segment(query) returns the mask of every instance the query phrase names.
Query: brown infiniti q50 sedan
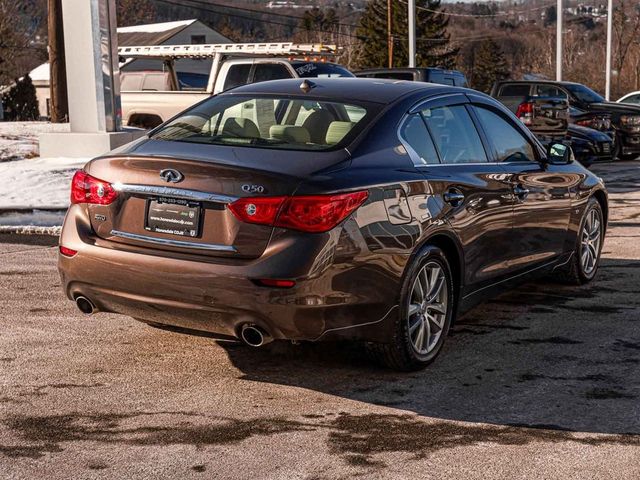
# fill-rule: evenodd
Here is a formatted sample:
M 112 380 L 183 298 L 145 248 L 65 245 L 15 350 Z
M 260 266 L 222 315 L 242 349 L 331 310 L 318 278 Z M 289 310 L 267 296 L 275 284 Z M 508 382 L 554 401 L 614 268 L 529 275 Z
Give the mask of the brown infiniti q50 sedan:
M 89 162 L 73 179 L 71 201 L 60 241 L 59 267 L 65 293 L 84 313 L 109 312 L 124 314 L 153 325 L 208 333 L 223 339 L 239 339 L 255 347 L 274 339 L 313 341 L 341 338 L 362 340 L 387 365 L 403 370 L 424 367 L 436 357 L 456 316 L 481 301 L 525 279 L 552 273 L 563 280 L 582 285 L 595 277 L 607 224 L 608 202 L 603 182 L 572 159 L 571 149 L 560 143 L 546 149 L 504 106 L 484 94 L 461 88 L 412 82 L 365 79 L 315 79 L 311 81 L 281 80 L 243 86 L 203 101 L 154 130 L 144 138 Z

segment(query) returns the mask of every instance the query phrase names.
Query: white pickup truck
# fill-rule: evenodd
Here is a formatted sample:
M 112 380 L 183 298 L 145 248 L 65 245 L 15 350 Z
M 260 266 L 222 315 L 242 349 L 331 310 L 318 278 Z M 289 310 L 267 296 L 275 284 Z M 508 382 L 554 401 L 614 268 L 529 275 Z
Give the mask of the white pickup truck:
M 121 59 L 158 59 L 163 61 L 166 68 L 164 72 L 123 72 L 121 97 L 123 124 L 147 129 L 155 127 L 192 105 L 214 94 L 244 84 L 285 78 L 328 77 L 353 77 L 352 73 L 342 66 L 328 62 L 327 58 L 336 55 L 337 47 L 320 44 L 294 44 L 286 43 L 196 45 L 178 45 L 119 47 L 118 52 Z M 183 88 L 174 61 L 185 58 L 196 59 L 213 58 L 206 88 L 198 90 Z

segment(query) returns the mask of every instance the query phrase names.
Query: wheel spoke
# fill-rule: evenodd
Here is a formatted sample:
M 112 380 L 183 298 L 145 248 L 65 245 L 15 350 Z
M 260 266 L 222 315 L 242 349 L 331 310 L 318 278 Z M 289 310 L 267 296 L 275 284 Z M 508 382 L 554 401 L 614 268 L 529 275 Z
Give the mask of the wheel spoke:
M 436 312 L 442 315 L 446 315 L 446 308 L 447 308 L 445 304 L 441 302 L 433 302 L 435 303 L 431 303 L 428 307 L 428 309 Z
M 434 284 L 427 297 L 429 302 L 432 302 L 438 299 L 442 290 L 444 283 L 445 279 L 443 275 L 440 275 L 436 280 Z
M 414 293 L 418 294 L 417 295 L 417 300 L 421 303 L 424 299 L 424 293 L 422 285 L 419 277 L 418 277 L 415 282 L 414 289 Z
M 425 325 L 424 321 L 420 320 L 419 325 L 419 327 L 414 344 L 418 351 L 422 350 L 422 345 L 423 345 Z
M 423 341 L 420 347 L 421 350 L 428 352 L 430 349 L 431 333 L 431 329 L 429 321 L 425 318 L 424 325 L 424 332 Z
M 408 313 L 409 317 L 411 317 L 420 311 L 421 307 L 421 305 L 420 304 L 412 303 L 409 306 Z
M 441 330 L 442 329 L 444 325 L 444 321 L 445 317 L 442 315 L 433 315 L 427 314 L 427 319 L 431 321 L 434 324 Z
M 423 321 L 421 317 L 416 317 L 413 324 L 410 325 L 409 330 L 410 335 L 413 339 L 413 335 L 418 327 L 422 324 Z

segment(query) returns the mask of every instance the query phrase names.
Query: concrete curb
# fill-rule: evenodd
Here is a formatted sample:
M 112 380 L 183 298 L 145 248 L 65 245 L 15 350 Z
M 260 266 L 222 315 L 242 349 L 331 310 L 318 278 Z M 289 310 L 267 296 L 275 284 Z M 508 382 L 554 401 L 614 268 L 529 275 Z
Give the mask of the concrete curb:
M 61 232 L 62 226 L 51 226 L 47 227 L 37 226 L 6 226 L 0 225 L 0 234 L 7 234 L 30 235 L 59 236 Z

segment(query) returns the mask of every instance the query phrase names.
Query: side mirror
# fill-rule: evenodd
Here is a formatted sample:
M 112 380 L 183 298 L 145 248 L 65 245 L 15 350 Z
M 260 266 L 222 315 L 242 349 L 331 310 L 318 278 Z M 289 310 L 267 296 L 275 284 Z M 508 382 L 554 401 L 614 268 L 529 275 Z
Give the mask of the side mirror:
M 568 164 L 574 161 L 574 156 L 570 146 L 560 143 L 553 143 L 548 146 L 547 153 L 547 162 L 551 164 Z

